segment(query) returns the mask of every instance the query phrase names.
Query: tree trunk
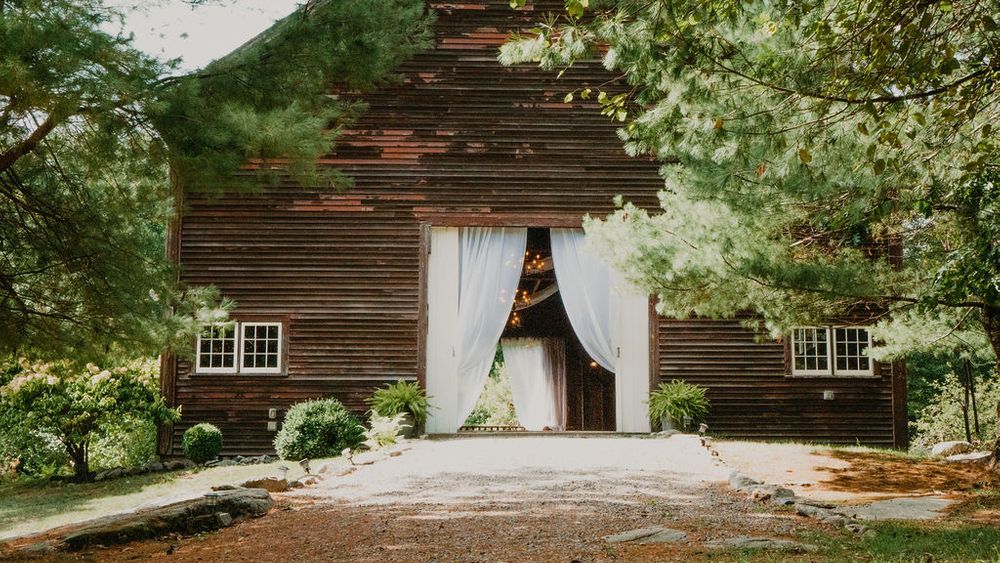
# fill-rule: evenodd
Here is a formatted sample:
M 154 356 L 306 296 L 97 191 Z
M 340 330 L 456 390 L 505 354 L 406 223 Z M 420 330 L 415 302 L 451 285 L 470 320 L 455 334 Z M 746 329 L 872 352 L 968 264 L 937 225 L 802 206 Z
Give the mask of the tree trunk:
M 88 450 L 86 443 L 82 444 L 68 445 L 67 450 L 70 456 L 74 472 L 74 482 L 89 482 L 92 477 L 89 467 Z
M 964 363 L 964 368 L 967 375 L 971 397 L 971 402 L 973 418 L 973 427 L 977 438 L 981 438 L 982 436 L 980 425 L 976 392 L 976 387 L 975 374 L 973 369 L 971 360 L 965 358 Z
M 996 357 L 995 376 L 1000 373 L 1000 307 L 992 305 L 983 308 L 983 324 L 988 338 Z M 1000 402 L 997 403 L 996 408 L 998 416 L 996 426 L 996 435 L 993 450 L 993 458 L 991 466 L 994 470 L 1000 469 Z

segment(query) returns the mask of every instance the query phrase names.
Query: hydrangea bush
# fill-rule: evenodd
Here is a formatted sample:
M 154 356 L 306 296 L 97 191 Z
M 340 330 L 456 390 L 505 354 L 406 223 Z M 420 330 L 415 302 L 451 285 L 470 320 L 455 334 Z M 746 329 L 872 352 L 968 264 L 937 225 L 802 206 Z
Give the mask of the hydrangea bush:
M 0 389 L 0 412 L 3 416 L 5 426 L 15 426 L 25 431 L 54 436 L 63 446 L 73 466 L 75 479 L 85 482 L 93 477 L 90 468 L 91 447 L 98 434 L 123 420 L 143 421 L 158 424 L 173 422 L 179 418 L 179 411 L 168 407 L 160 393 L 155 377 L 142 363 L 135 363 L 113 369 L 102 369 L 90 363 L 80 370 L 73 362 L 65 361 L 33 364 L 25 360 L 20 360 L 20 372 Z

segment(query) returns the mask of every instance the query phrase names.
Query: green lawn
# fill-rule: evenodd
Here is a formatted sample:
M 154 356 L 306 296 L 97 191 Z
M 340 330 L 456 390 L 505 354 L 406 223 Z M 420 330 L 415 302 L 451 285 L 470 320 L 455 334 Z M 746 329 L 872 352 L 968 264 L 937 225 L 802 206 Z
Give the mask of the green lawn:
M 150 474 L 95 483 L 81 484 L 25 480 L 0 484 L 0 541 L 14 537 L 39 533 L 52 528 L 155 505 L 165 504 L 199 496 L 207 492 L 215 485 L 237 484 L 252 478 L 283 475 L 278 466 L 288 466 L 287 478 L 291 480 L 302 476 L 304 472 L 296 462 L 280 462 L 258 465 L 222 467 Z M 313 467 L 319 467 L 324 461 L 313 461 Z

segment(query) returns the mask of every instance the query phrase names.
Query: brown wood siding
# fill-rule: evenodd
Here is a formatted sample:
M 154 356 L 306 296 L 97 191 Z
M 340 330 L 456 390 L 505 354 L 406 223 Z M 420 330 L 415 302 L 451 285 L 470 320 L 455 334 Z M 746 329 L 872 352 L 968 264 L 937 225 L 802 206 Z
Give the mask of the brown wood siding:
M 875 363 L 875 377 L 803 377 L 786 375 L 786 348 L 783 342 L 761 341 L 753 331 L 742 326 L 739 320 L 722 321 L 697 319 L 681 320 L 661 318 L 659 325 L 659 374 L 662 380 L 680 379 L 707 387 L 712 407 L 708 422 L 712 433 L 737 438 L 814 441 L 836 443 L 860 443 L 895 446 L 892 365 Z M 834 400 L 823 400 L 823 393 L 827 390 L 835 392 Z
M 189 361 L 177 361 L 173 400 L 183 407 L 183 420 L 173 428 L 171 451 L 179 454 L 181 432 L 197 422 L 210 421 L 224 430 L 226 454 L 270 452 L 274 432 L 267 431 L 268 409 L 275 408 L 279 423 L 289 405 L 310 398 L 334 395 L 360 414 L 366 409 L 363 401 L 375 387 L 398 378 L 422 381 L 423 269 L 427 225 L 492 225 L 559 226 L 579 225 L 583 214 L 603 215 L 613 210 L 612 197 L 619 194 L 643 207 L 655 208 L 661 183 L 654 160 L 627 158 L 612 122 L 599 114 L 596 102 L 562 103 L 566 91 L 609 83 L 612 78 L 598 62 L 577 64 L 560 78 L 529 65 L 506 69 L 496 62 L 497 49 L 511 31 L 529 28 L 540 11 L 513 12 L 505 0 L 469 0 L 459 3 L 429 3 L 437 13 L 435 48 L 403 64 L 399 83 L 364 98 L 369 110 L 339 139 L 336 151 L 320 161 L 353 178 L 354 187 L 339 191 L 277 183 L 258 194 L 210 199 L 187 194 L 178 251 L 184 282 L 215 285 L 238 303 L 236 318 L 279 315 L 287 319 L 287 376 L 194 375 Z M 770 348 L 742 357 L 749 347 L 727 343 L 732 339 L 743 342 L 728 323 L 662 322 L 660 326 L 660 375 L 698 374 L 696 381 L 712 384 L 719 430 L 735 431 L 746 417 L 764 411 L 777 420 L 802 421 L 765 427 L 786 433 L 795 428 L 804 437 L 827 439 L 826 433 L 810 433 L 807 420 L 821 416 L 795 414 L 795 410 L 812 408 L 833 415 L 829 404 L 800 403 L 807 387 L 781 379 L 781 355 Z M 859 433 L 883 443 L 882 425 L 891 425 L 891 416 L 880 418 L 889 386 L 865 396 L 870 385 L 844 380 L 844 396 L 870 413 L 838 424 L 846 430 L 837 436 Z M 562 2 L 545 2 L 544 9 L 559 10 Z

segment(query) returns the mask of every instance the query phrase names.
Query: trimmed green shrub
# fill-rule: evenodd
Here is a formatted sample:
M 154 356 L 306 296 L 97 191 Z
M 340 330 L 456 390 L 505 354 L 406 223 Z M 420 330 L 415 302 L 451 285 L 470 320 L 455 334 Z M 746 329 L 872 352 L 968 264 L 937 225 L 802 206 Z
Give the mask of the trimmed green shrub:
M 313 400 L 295 404 L 287 411 L 281 428 L 275 438 L 274 445 L 278 454 L 282 459 L 293 460 L 339 456 L 344 449 L 357 447 L 364 439 L 364 429 L 359 420 L 337 400 L 333 398 Z
M 656 427 L 664 419 L 669 421 L 676 427 L 682 427 L 686 417 L 693 423 L 703 421 L 709 412 L 709 401 L 707 397 L 705 388 L 678 380 L 674 380 L 669 383 L 661 383 L 651 394 L 648 402 L 650 419 Z
M 398 414 L 410 413 L 416 424 L 422 424 L 426 421 L 428 413 L 428 398 L 423 390 L 417 383 L 400 380 L 383 388 L 377 389 L 371 398 L 365 400 L 374 412 L 385 417 L 392 417 Z
M 222 449 L 223 443 L 222 432 L 214 425 L 207 423 L 200 423 L 186 430 L 183 436 L 183 449 L 186 456 L 194 462 L 199 464 L 216 459 Z

